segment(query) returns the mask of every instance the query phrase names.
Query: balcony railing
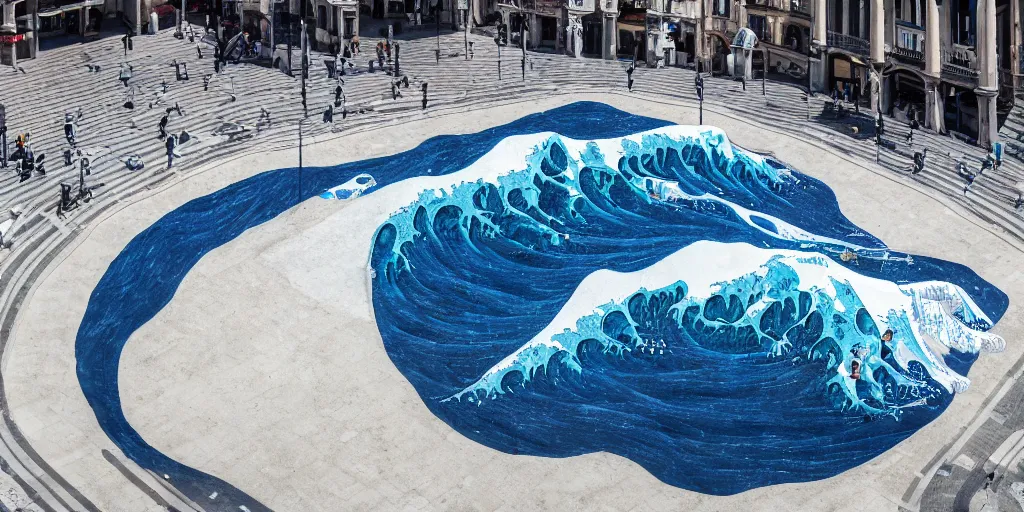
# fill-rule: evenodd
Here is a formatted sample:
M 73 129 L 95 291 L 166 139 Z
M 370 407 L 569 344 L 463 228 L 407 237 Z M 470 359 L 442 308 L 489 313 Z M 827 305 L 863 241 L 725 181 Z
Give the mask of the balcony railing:
M 830 31 L 826 34 L 828 38 L 827 42 L 828 46 L 844 50 L 858 55 L 867 56 L 870 54 L 870 44 L 867 40 L 849 35 Z
M 746 4 L 749 6 L 763 6 L 767 8 L 778 10 L 782 11 L 787 10 L 788 5 L 786 0 L 747 0 Z
M 921 51 L 895 46 L 892 50 L 891 55 L 904 62 L 915 65 L 923 65 L 925 57 L 923 51 Z
M 717 31 L 724 34 L 729 33 L 729 25 L 730 19 L 719 17 L 712 17 L 711 22 L 711 31 Z
M 811 5 L 812 5 L 810 0 L 790 0 L 789 5 L 790 11 L 794 13 L 802 14 L 810 16 L 812 11 L 811 10 Z
M 977 80 L 979 76 L 978 66 L 976 57 L 973 51 L 963 48 L 959 48 L 952 50 L 942 48 L 941 52 L 942 72 L 947 75 L 972 81 Z

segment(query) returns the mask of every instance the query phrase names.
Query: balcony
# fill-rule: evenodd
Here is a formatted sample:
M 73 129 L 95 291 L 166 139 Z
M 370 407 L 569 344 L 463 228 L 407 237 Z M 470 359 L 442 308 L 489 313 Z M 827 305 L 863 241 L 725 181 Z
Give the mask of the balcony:
M 979 75 L 977 59 L 973 50 L 963 47 L 956 47 L 953 49 L 942 49 L 941 52 L 942 73 L 944 77 L 958 79 L 969 82 L 977 82 Z
M 724 17 L 720 17 L 716 15 L 710 19 L 710 30 L 719 32 L 728 36 L 734 35 L 737 31 L 735 22 L 728 18 Z
M 565 6 L 565 7 L 571 11 L 590 12 L 594 12 L 595 8 L 595 0 L 567 0 Z
M 921 67 L 924 66 L 924 61 L 925 57 L 923 51 L 916 50 L 899 46 L 894 46 L 890 55 L 896 59 L 896 60 L 909 65 Z
M 789 9 L 792 13 L 797 14 L 801 14 L 810 17 L 812 14 L 812 5 L 811 0 L 790 0 L 789 5 Z
M 787 11 L 789 6 L 786 0 L 747 0 L 746 3 L 747 7 L 757 6 L 780 11 Z
M 870 55 L 870 45 L 869 41 L 853 36 L 832 31 L 828 31 L 827 36 L 827 46 L 835 48 L 858 55 L 866 57 Z

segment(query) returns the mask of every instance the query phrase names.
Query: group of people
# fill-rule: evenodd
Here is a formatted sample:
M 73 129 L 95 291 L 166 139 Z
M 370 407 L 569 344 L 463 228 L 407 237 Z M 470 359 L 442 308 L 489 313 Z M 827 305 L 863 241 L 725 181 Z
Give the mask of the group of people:
M 966 181 L 963 192 L 966 195 L 978 177 L 984 174 L 985 171 L 992 170 L 998 170 L 1001 166 L 1001 159 L 1002 147 L 999 143 L 991 144 L 988 152 L 982 161 L 977 173 L 973 172 L 962 158 L 957 164 L 957 174 Z M 1015 208 L 1020 208 L 1020 196 L 1015 203 Z

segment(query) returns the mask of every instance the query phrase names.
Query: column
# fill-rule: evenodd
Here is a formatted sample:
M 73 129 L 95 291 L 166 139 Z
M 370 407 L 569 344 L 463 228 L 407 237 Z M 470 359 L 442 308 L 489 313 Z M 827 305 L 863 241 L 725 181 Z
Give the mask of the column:
M 979 69 L 979 79 L 978 86 L 975 90 L 978 102 L 978 145 L 985 147 L 998 138 L 998 134 L 996 114 L 996 97 L 998 93 L 996 50 L 996 23 L 995 0 L 980 0 L 977 5 L 977 22 L 976 35 Z
M 939 132 L 944 132 L 944 100 L 941 89 L 941 69 L 940 16 L 937 0 L 926 0 L 926 11 L 925 16 L 926 28 L 924 48 L 925 60 L 925 93 L 926 97 L 925 126 L 930 129 Z
M 850 35 L 849 24 L 850 20 L 848 3 L 856 0 L 837 0 L 834 5 L 839 9 L 842 21 L 841 27 L 836 27 L 836 31 Z
M 14 3 L 3 4 L 3 15 L 2 17 L 3 23 L 0 27 L 0 35 L 15 35 L 16 31 L 15 12 L 15 7 Z M 9 45 L 0 44 L 0 52 L 9 52 L 10 58 L 10 63 L 12 67 L 17 67 L 17 59 L 16 42 Z
M 814 6 L 812 38 L 813 44 L 820 46 L 825 46 L 827 42 L 827 19 L 828 13 L 827 0 L 815 0 Z
M 1020 67 L 1020 45 L 1024 44 L 1024 40 L 1022 40 L 1022 36 L 1020 24 L 1020 1 L 1011 1 L 1011 46 L 1010 50 L 1011 56 L 1011 70 L 1014 75 L 1014 88 L 1021 86 L 1015 76 L 1023 72 Z
M 867 7 L 866 0 L 853 0 L 858 1 L 859 13 L 859 32 L 853 35 L 862 39 L 866 39 L 866 37 L 868 30 Z
M 880 65 L 884 63 L 885 23 L 885 9 L 883 0 L 872 0 L 870 13 L 871 25 L 869 30 L 870 40 L 870 57 L 873 64 Z
M 604 60 L 616 60 L 616 40 L 617 34 L 615 13 L 609 13 L 605 12 L 603 19 L 603 51 L 602 51 Z

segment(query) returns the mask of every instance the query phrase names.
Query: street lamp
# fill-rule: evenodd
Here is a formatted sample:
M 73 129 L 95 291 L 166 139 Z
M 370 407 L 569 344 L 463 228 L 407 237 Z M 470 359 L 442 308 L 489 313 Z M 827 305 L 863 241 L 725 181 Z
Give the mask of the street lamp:
M 700 72 L 698 72 L 695 77 L 695 87 L 698 100 L 699 108 L 699 125 L 703 125 L 703 111 L 702 107 L 703 103 L 703 99 L 704 81 Z

